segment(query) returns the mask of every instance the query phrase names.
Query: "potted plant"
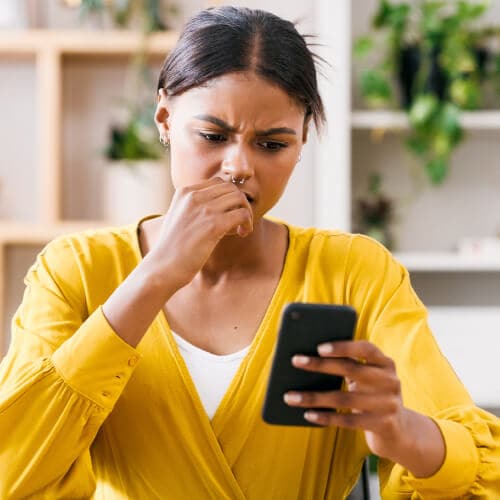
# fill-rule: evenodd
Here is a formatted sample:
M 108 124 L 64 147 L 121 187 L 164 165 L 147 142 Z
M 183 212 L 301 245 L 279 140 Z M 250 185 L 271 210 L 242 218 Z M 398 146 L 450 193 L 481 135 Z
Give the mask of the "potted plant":
M 177 7 L 161 0 L 64 0 L 65 4 L 70 7 L 78 7 L 81 20 L 95 19 L 99 25 L 104 26 L 106 16 L 110 17 L 115 25 L 121 28 L 131 27 L 141 30 L 145 32 L 149 32 L 166 29 L 166 21 L 169 17 L 177 12 Z
M 359 231 L 377 240 L 389 249 L 391 249 L 393 243 L 389 227 L 393 216 L 393 202 L 382 193 L 382 176 L 376 172 L 372 172 L 369 177 L 368 188 L 368 194 L 363 198 L 357 200 L 357 212 L 359 227 Z
M 382 59 L 361 74 L 361 92 L 369 107 L 400 107 L 406 110 L 410 125 L 410 134 L 406 141 L 407 146 L 423 163 L 431 181 L 438 185 L 446 177 L 452 152 L 465 136 L 460 121 L 460 110 L 476 110 L 482 105 L 483 86 L 487 81 L 499 80 L 499 55 L 487 50 L 489 41 L 500 35 L 500 27 L 476 28 L 475 23 L 487 10 L 489 1 L 460 0 L 456 1 L 424 0 L 417 2 L 402 2 L 395 4 L 387 0 L 380 0 L 379 7 L 372 21 L 374 30 L 385 35 L 380 41 L 382 45 Z M 374 50 L 377 45 L 375 36 L 362 36 L 355 41 L 354 52 L 356 57 L 363 57 Z M 399 81 L 399 102 L 395 99 L 394 81 Z
M 129 66 L 125 86 L 126 99 L 120 103 L 120 110 L 125 112 L 125 117 L 111 125 L 108 145 L 105 150 L 106 164 L 104 171 L 103 202 L 103 213 L 105 220 L 115 223 L 130 223 L 145 215 L 153 213 L 164 213 L 167 209 L 173 192 L 168 165 L 168 154 L 160 145 L 154 119 L 154 83 L 147 59 L 147 38 L 151 32 L 166 29 L 166 14 L 171 15 L 176 11 L 175 7 L 166 5 L 162 0 L 65 0 L 75 6 L 79 7 L 82 20 L 90 16 L 109 15 L 115 24 L 122 28 L 130 28 L 138 30 L 142 33 L 142 40 Z
M 145 215 L 155 213 L 164 213 L 167 209 L 173 192 L 168 165 L 168 156 L 158 140 L 158 134 L 153 120 L 154 106 L 150 105 L 143 108 L 137 107 L 130 108 L 128 120 L 120 125 L 114 124 L 110 130 L 110 141 L 105 153 L 107 163 L 104 172 L 104 219 L 114 223 L 127 223 L 132 222 Z

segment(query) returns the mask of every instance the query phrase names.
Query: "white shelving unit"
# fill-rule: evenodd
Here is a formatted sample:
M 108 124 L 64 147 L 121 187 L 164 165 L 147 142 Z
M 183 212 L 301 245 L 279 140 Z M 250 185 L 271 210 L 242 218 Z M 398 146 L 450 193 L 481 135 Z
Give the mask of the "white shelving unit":
M 374 111 L 356 110 L 351 113 L 351 125 L 353 129 L 377 129 L 400 130 L 407 130 L 409 126 L 407 117 L 405 113 L 400 111 Z M 500 111 L 476 111 L 472 112 L 465 112 L 461 113 L 461 125 L 467 130 L 485 130 L 500 131 Z
M 411 272 L 472 272 L 500 272 L 500 257 L 496 258 L 489 257 L 487 258 L 482 258 L 474 256 L 466 256 L 450 252 L 433 252 L 397 253 L 393 255 Z
M 457 238 L 476 235 L 475 230 L 493 237 L 495 220 L 500 231 L 500 217 L 495 200 L 487 189 L 500 182 L 500 109 L 462 113 L 460 121 L 469 134 L 466 143 L 454 158 L 453 170 L 443 186 L 438 188 L 422 183 L 411 196 L 404 198 L 408 216 L 399 221 L 404 233 L 403 246 L 395 252 L 395 257 L 409 269 L 415 289 L 429 309 L 429 320 L 439 344 L 475 400 L 481 406 L 500 413 L 500 382 L 494 370 L 500 354 L 500 258 L 484 258 L 460 255 L 449 242 L 457 243 Z M 320 52 L 332 65 L 321 85 L 326 104 L 329 127 L 318 148 L 316 167 L 316 224 L 336 227 L 347 231 L 354 230 L 353 207 L 368 169 L 380 167 L 393 195 L 409 191 L 412 181 L 409 155 L 405 155 L 399 136 L 409 129 L 405 112 L 387 110 L 371 111 L 363 110 L 354 82 L 355 72 L 351 70 L 351 49 L 353 39 L 360 34 L 360 27 L 364 22 L 363 32 L 369 29 L 368 22 L 377 4 L 376 0 L 316 0 L 317 24 L 321 41 L 325 45 Z M 494 22 L 500 23 L 500 9 L 496 8 Z
M 35 149 L 35 160 L 26 182 L 37 182 L 37 196 L 31 201 L 35 206 L 36 220 L 29 223 L 16 220 L 0 220 L 0 359 L 6 351 L 10 329 L 9 320 L 21 298 L 22 286 L 22 275 L 14 275 L 11 264 L 19 260 L 17 253 L 25 255 L 26 261 L 22 261 L 22 268 L 27 269 L 42 246 L 56 236 L 106 225 L 104 221 L 88 220 L 84 217 L 76 220 L 66 217 L 64 207 L 64 195 L 68 195 L 64 179 L 68 174 L 68 164 L 76 160 L 72 157 L 64 157 L 64 145 L 69 123 L 64 123 L 65 111 L 63 101 L 68 84 L 67 74 L 75 64 L 85 64 L 91 66 L 94 61 L 106 61 L 102 66 L 112 65 L 126 67 L 129 59 L 140 49 L 144 49 L 150 59 L 162 60 L 178 39 L 178 33 L 173 31 L 155 33 L 145 38 L 139 33 L 125 30 L 95 31 L 71 30 L 42 30 L 0 31 L 0 58 L 4 61 L 29 61 L 35 68 L 35 110 L 30 110 L 36 118 L 36 134 L 33 142 L 26 140 L 22 146 Z M 70 186 L 73 197 L 82 186 L 77 184 Z M 27 129 L 32 116 L 24 121 Z M 79 89 L 79 96 L 85 94 Z M 87 164 L 93 160 L 89 156 Z

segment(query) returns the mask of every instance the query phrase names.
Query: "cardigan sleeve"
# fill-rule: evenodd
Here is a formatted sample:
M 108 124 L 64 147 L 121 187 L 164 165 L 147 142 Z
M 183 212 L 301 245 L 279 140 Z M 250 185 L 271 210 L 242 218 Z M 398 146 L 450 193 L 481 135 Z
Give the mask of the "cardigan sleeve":
M 25 277 L 26 286 L 23 300 L 12 321 L 12 337 L 8 352 L 0 366 L 0 498 L 16 499 L 34 496 L 46 498 L 90 498 L 95 488 L 89 448 L 97 432 L 116 402 L 130 377 L 139 358 L 138 352 L 116 335 L 106 320 L 100 307 L 89 313 L 86 308 L 85 291 L 80 268 L 70 243 L 61 238 L 47 245 Z
M 445 441 L 446 451 L 444 463 L 432 477 L 417 478 L 399 465 L 381 459 L 379 470 L 382 497 L 389 500 L 407 498 L 415 499 L 470 498 L 500 498 L 500 420 L 493 415 L 475 406 L 466 390 L 439 348 L 428 325 L 426 309 L 413 290 L 407 270 L 393 259 L 387 251 L 375 243 L 364 241 L 362 245 L 365 262 L 358 267 L 359 276 L 373 268 L 381 271 L 379 277 L 364 291 L 365 303 L 369 305 L 360 316 L 361 326 L 366 328 L 368 338 L 381 348 L 383 352 L 394 360 L 401 383 L 404 405 L 430 417 L 437 423 Z

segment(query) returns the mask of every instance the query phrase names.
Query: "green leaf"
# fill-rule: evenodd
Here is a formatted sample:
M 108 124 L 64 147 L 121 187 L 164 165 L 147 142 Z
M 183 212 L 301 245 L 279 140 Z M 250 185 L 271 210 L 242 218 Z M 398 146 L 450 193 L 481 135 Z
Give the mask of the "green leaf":
M 446 134 L 441 132 L 438 132 L 433 135 L 431 147 L 432 147 L 432 151 L 436 156 L 441 157 L 448 156 L 453 148 L 453 138 Z
M 445 103 L 441 108 L 439 114 L 437 118 L 437 127 L 441 130 L 446 134 L 452 136 L 456 136 L 461 129 L 460 120 L 460 113 L 458 107 L 451 103 Z
M 388 79 L 381 71 L 373 70 L 366 70 L 361 76 L 361 91 L 366 100 L 373 104 L 383 104 L 390 101 L 392 94 L 391 86 Z
M 414 127 L 419 128 L 430 122 L 438 111 L 439 107 L 439 102 L 436 96 L 432 94 L 424 94 L 416 97 L 408 113 L 410 122 Z
M 405 4 L 401 4 L 393 7 L 389 15 L 390 24 L 394 30 L 400 32 L 405 29 L 409 14 L 410 14 L 410 6 Z
M 428 149 L 428 144 L 426 140 L 422 137 L 418 135 L 414 135 L 409 137 L 406 141 L 406 145 L 408 149 L 419 157 L 423 157 L 427 153 Z
M 450 97 L 453 103 L 455 103 L 459 108 L 472 110 L 479 108 L 481 101 L 481 93 L 479 85 L 475 79 L 469 78 L 465 78 L 461 79 L 455 79 L 450 86 Z
M 443 181 L 447 174 L 448 170 L 448 164 L 447 159 L 443 158 L 434 158 L 426 163 L 426 170 L 432 183 L 436 185 L 442 184 Z
M 353 49 L 355 57 L 364 57 L 372 50 L 374 46 L 374 42 L 372 37 L 366 36 L 362 36 L 355 41 Z
M 382 0 L 379 4 L 379 8 L 374 17 L 372 23 L 374 28 L 380 28 L 386 26 L 388 22 L 392 7 L 387 0 Z
M 372 195 L 377 195 L 380 193 L 381 189 L 382 182 L 382 178 L 380 174 L 376 172 L 372 172 L 370 175 L 369 180 L 369 185 L 368 189 L 369 193 L 374 194 Z

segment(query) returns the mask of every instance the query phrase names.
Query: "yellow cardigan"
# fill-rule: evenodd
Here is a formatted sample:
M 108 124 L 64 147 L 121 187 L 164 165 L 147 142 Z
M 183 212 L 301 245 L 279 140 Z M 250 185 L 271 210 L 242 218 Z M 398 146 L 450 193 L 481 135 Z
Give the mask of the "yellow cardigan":
M 369 338 L 396 362 L 406 406 L 434 417 L 445 438 L 447 450 L 444 466 L 431 478 L 417 479 L 398 465 L 381 460 L 380 474 L 383 499 L 500 498 L 500 427 L 498 418 L 476 407 L 438 348 L 427 325 L 427 312 L 412 290 L 407 271 L 380 245 L 364 236 L 289 226 L 290 242 L 282 277 L 250 348 L 211 422 L 207 416 L 163 314 L 159 313 L 136 349 L 125 343 L 110 327 L 99 307 L 141 260 L 136 224 L 123 227 L 91 231 L 59 238 L 48 244 L 26 275 L 24 300 L 13 318 L 11 346 L 0 366 L 0 498 L 94 499 L 245 499 L 344 499 L 354 484 L 368 450 L 362 432 L 333 428 L 323 429 L 271 426 L 264 423 L 260 415 L 280 313 L 286 302 L 297 301 L 350 304 L 359 312 L 356 338 Z

